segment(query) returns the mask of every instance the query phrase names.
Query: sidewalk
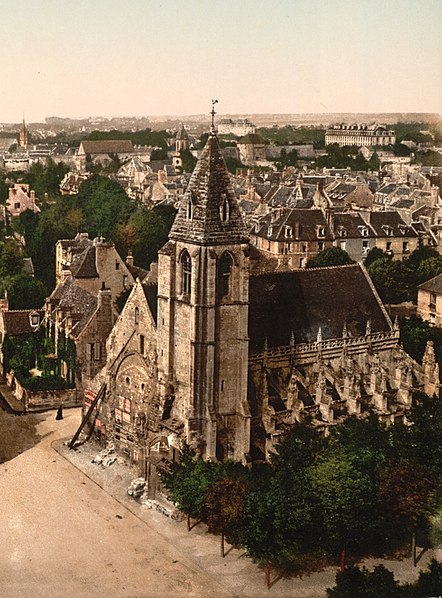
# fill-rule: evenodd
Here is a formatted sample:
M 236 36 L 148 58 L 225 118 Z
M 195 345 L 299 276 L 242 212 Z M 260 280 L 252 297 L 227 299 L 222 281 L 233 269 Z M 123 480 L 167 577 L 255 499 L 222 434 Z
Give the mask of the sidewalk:
M 55 441 L 52 446 L 61 455 L 132 513 L 149 528 L 159 534 L 227 591 L 237 597 L 254 598 L 265 596 L 300 598 L 325 598 L 326 588 L 334 586 L 337 568 L 333 567 L 298 578 L 280 578 L 275 575 L 269 593 L 266 588 L 264 571 L 260 569 L 240 550 L 227 547 L 228 552 L 224 560 L 220 555 L 220 538 L 208 533 L 205 524 L 198 524 L 188 533 L 186 521 L 178 522 L 174 521 L 154 510 L 142 505 L 127 494 L 127 488 L 136 475 L 128 466 L 118 461 L 106 468 L 92 463 L 93 457 L 100 451 L 100 447 L 93 443 L 87 443 L 73 450 L 69 450 L 65 441 Z M 404 561 L 383 561 L 379 559 L 369 559 L 364 563 L 369 569 L 381 563 L 394 572 L 396 579 L 402 582 L 411 582 L 416 579 L 420 568 L 425 568 L 427 563 L 435 554 L 429 550 L 423 557 L 416 568 L 412 567 L 411 558 Z

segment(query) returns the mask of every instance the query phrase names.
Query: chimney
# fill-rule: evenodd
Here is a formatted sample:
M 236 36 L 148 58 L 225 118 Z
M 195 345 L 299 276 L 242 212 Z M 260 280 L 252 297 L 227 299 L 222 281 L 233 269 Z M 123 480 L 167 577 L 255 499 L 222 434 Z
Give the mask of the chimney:
M 35 203 L 35 191 L 33 190 L 30 191 L 30 196 L 31 204 L 34 205 Z
M 134 264 L 134 260 L 131 249 L 130 251 L 129 249 L 126 259 L 126 264 L 129 266 L 133 266 Z
M 63 269 L 61 273 L 61 278 L 60 282 L 63 283 L 71 277 L 71 271 L 67 269 Z
M 432 185 L 430 190 L 431 196 L 431 207 L 435 207 L 438 205 L 439 187 L 435 185 Z
M 167 182 L 167 179 L 166 174 L 164 170 L 160 169 L 159 171 L 158 169 L 158 182 L 163 184 Z

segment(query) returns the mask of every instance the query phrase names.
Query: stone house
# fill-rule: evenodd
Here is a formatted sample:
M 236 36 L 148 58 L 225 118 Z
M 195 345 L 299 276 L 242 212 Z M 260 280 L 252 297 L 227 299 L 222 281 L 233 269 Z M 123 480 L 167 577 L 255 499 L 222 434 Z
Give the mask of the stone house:
M 364 214 L 365 219 L 368 225 L 374 230 L 376 237 L 376 246 L 383 251 L 388 253 L 396 259 L 402 260 L 410 255 L 418 246 L 419 240 L 419 236 L 413 226 L 407 224 L 396 211 L 383 211 L 381 212 L 368 212 Z
M 418 287 L 417 314 L 419 316 L 424 320 L 435 326 L 440 327 L 442 326 L 442 274 L 441 274 L 425 282 Z
M 290 209 L 274 208 L 270 213 L 259 219 L 250 232 L 250 242 L 263 252 L 277 257 L 279 264 L 291 269 L 304 268 L 310 258 L 317 256 L 319 252 L 333 246 L 333 239 L 325 217 L 320 209 Z
M 174 459 L 185 440 L 206 459 L 247 461 L 267 458 L 280 434 L 292 424 L 310 417 L 317 427 L 328 427 L 347 415 L 374 412 L 387 422 L 402 420 L 411 404 L 411 391 L 416 382 L 430 392 L 438 392 L 438 369 L 430 346 L 421 367 L 400 348 L 398 327 L 392 323 L 362 265 L 268 273 L 255 266 L 262 254 L 251 245 L 213 128 L 180 205 L 166 245 L 159 251 L 158 282 L 147 285 L 137 281 L 107 341 L 107 362 L 85 389 L 85 408 L 95 396 L 100 400 L 91 423 L 103 442 L 114 442 L 117 451 L 139 467 L 139 472 L 150 480 L 149 491 L 152 497 L 157 491 L 157 470 Z
M 14 186 L 9 189 L 9 193 L 6 205 L 7 210 L 12 217 L 18 217 L 19 215 L 27 210 L 33 211 L 35 213 L 39 213 L 40 209 L 36 203 L 35 192 L 29 189 L 29 185 L 22 183 L 15 183 Z

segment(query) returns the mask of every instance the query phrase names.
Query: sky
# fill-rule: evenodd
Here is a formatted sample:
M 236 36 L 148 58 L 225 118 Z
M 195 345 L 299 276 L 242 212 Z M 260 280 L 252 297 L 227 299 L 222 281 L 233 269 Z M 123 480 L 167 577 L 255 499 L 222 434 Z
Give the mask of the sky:
M 185 115 L 210 113 L 212 98 L 217 98 L 219 114 L 375 112 L 442 112 L 442 0 L 75 0 L 0 0 L 2 59 L 0 63 L 0 122 L 19 122 L 24 111 L 27 122 L 43 121 L 45 117 Z

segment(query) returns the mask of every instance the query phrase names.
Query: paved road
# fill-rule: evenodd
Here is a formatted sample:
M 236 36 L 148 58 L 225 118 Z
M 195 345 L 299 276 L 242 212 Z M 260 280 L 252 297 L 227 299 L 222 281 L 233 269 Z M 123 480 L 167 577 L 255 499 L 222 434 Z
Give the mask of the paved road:
M 60 422 L 55 420 L 54 413 L 43 417 L 38 431 L 46 436 L 39 445 L 0 466 L 0 493 L 1 515 L 0 542 L 0 598 L 136 598 L 180 596 L 226 597 L 231 595 L 175 549 L 172 544 L 153 531 L 52 449 L 51 442 L 56 438 L 72 435 L 78 425 L 79 410 L 65 410 L 65 419 Z

